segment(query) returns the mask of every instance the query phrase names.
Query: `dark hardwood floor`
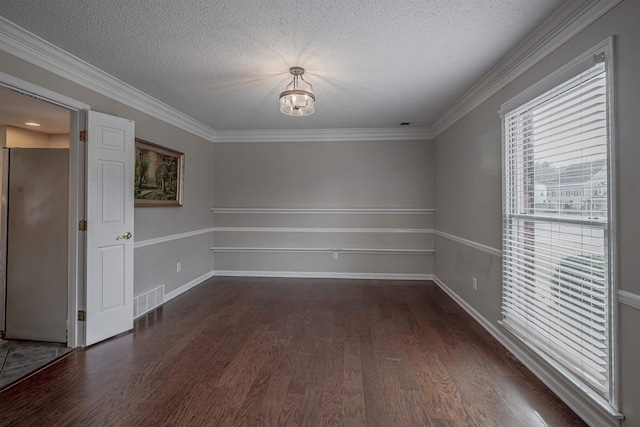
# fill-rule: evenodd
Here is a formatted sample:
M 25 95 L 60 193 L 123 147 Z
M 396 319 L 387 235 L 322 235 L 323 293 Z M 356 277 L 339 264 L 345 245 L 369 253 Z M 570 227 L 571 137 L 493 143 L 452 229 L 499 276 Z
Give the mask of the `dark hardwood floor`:
M 168 302 L 163 307 L 137 320 L 133 331 L 75 353 L 0 394 L 0 426 L 144 426 L 151 425 L 208 426 L 298 425 L 313 426 L 345 425 L 388 426 L 578 426 L 586 425 L 432 282 L 414 282 L 293 279 L 215 278 Z

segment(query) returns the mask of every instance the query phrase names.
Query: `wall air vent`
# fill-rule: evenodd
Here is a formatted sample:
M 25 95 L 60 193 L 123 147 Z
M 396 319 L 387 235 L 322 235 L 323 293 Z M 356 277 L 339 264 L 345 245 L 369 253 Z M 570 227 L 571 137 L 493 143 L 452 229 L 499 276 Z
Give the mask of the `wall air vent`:
M 146 292 L 141 294 L 134 297 L 134 319 L 137 318 L 161 305 L 164 302 L 165 288 L 164 284 L 162 284 Z

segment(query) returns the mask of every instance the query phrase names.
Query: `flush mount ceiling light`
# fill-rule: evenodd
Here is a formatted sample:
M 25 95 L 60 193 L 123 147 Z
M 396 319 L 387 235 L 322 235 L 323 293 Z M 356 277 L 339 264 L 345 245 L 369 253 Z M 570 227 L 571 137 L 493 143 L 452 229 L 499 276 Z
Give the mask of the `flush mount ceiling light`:
M 305 80 L 302 76 L 306 70 L 300 67 L 291 67 L 289 71 L 293 75 L 293 79 L 286 87 L 284 91 L 280 93 L 280 111 L 284 114 L 292 116 L 305 116 L 313 114 L 314 110 L 315 98 L 312 85 Z M 308 86 L 308 88 L 300 88 L 300 80 L 304 85 Z

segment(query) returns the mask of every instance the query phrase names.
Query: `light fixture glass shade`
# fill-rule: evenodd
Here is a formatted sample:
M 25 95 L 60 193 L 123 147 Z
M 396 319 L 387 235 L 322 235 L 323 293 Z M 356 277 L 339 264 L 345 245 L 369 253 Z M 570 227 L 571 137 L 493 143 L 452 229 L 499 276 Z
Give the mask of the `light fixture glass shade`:
M 284 114 L 292 116 L 306 116 L 314 113 L 315 109 L 315 97 L 312 85 L 302 78 L 302 74 L 304 74 L 304 69 L 300 67 L 292 67 L 289 72 L 294 76 L 291 82 L 280 95 L 280 111 Z M 305 87 L 300 87 L 300 81 L 302 81 Z
M 315 98 L 312 92 L 301 90 L 289 90 L 281 93 L 280 96 L 280 111 L 286 115 L 297 116 L 303 116 L 312 114 L 314 111 Z

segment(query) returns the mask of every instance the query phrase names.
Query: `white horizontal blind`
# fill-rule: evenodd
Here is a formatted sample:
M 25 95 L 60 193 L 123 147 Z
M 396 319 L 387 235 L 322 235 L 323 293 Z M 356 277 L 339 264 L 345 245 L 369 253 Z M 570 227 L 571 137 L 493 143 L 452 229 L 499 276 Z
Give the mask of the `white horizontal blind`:
M 553 359 L 580 381 L 608 399 L 611 368 L 609 255 L 608 246 L 608 161 L 607 90 L 605 64 L 600 63 L 527 103 L 507 113 L 503 119 L 504 167 L 503 228 L 503 324 L 527 343 Z

